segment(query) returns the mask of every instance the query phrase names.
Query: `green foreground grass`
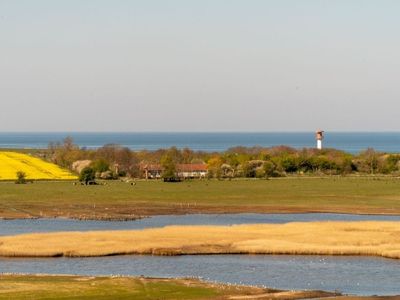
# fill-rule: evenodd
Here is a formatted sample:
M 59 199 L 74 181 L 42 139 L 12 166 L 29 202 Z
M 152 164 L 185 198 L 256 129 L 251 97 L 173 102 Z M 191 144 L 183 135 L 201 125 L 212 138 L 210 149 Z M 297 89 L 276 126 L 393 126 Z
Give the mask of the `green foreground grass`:
M 326 177 L 328 178 L 285 178 L 269 180 L 191 181 L 176 183 L 166 183 L 158 181 L 139 181 L 134 185 L 117 181 L 108 182 L 104 185 L 92 186 L 75 185 L 71 182 L 37 182 L 25 185 L 18 185 L 8 182 L 0 182 L 0 217 L 10 218 L 17 217 L 62 217 L 108 219 L 130 219 L 140 216 L 163 214 L 205 213 L 269 212 L 324 212 L 400 214 L 400 180 L 395 178 L 384 178 Z
M 208 298 L 213 299 L 223 294 L 221 290 L 212 287 L 208 287 L 204 284 L 194 281 L 174 280 L 157 280 L 122 277 L 118 278 L 98 277 L 55 276 L 0 276 L 0 299 L 12 299 L 16 300 L 21 299 L 204 299 Z
M 124 277 L 98 277 L 31 275 L 0 275 L 0 299 L 11 299 L 15 300 L 24 299 L 82 299 L 86 300 L 90 299 L 103 300 L 108 299 L 112 300 L 121 299 L 137 299 L 144 300 L 156 299 L 169 300 L 220 299 L 289 299 L 298 299 L 328 297 L 337 295 L 338 294 L 319 291 L 283 291 L 252 287 L 205 283 L 194 279 L 159 279 Z

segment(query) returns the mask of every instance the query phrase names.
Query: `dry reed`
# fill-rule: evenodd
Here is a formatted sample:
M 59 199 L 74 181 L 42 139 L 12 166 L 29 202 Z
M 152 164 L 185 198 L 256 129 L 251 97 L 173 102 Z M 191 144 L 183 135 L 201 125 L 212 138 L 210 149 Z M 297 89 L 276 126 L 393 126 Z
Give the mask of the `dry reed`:
M 143 230 L 115 231 L 69 232 L 30 234 L 0 237 L 0 256 L 35 257 L 44 257 L 67 256 L 72 257 L 132 254 L 169 255 L 205 254 L 291 254 L 314 255 L 362 255 L 379 256 L 400 259 L 400 222 L 370 222 L 315 222 L 276 224 L 262 224 L 223 226 L 172 226 Z

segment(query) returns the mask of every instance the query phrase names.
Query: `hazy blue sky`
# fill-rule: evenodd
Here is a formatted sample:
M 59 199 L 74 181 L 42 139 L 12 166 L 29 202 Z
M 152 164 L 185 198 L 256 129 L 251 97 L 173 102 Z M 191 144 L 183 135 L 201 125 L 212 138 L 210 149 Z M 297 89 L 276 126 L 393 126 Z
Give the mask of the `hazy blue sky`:
M 327 130 L 345 131 L 368 130 L 400 130 L 400 1 L 332 0 L 319 1 L 217 0 L 125 0 L 34 0 L 0 0 L 0 131 L 293 131 L 313 130 L 320 127 Z

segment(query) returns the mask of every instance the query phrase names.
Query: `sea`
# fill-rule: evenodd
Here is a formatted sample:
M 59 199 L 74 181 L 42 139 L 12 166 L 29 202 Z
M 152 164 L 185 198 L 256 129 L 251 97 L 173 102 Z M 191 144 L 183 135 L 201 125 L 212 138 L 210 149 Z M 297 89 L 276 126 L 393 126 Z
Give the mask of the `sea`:
M 61 142 L 65 137 L 70 136 L 78 146 L 90 149 L 98 148 L 106 144 L 117 144 L 135 150 L 153 150 L 175 146 L 179 148 L 186 148 L 210 152 L 223 151 L 236 146 L 244 146 L 249 147 L 256 146 L 267 147 L 285 145 L 300 149 L 316 147 L 315 132 L 0 132 L 0 148 L 47 148 L 50 142 Z M 390 153 L 400 153 L 400 132 L 326 132 L 322 147 L 339 149 L 351 153 L 358 153 L 368 148 L 372 148 L 378 151 Z

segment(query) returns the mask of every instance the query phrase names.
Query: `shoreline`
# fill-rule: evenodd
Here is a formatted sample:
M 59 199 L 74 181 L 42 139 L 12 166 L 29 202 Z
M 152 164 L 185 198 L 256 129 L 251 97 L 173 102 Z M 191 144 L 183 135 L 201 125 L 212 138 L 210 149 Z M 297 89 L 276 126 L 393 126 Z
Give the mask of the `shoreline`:
M 203 214 L 206 215 L 217 215 L 222 214 L 226 215 L 253 214 L 280 214 L 284 215 L 297 214 L 331 214 L 348 215 L 371 216 L 400 216 L 400 209 L 395 211 L 396 212 L 380 209 L 368 209 L 351 211 L 346 209 L 325 209 L 327 210 L 319 209 L 285 208 L 281 207 L 228 207 L 224 206 L 202 207 L 197 206 L 193 207 L 188 206 L 187 208 L 178 208 L 166 207 L 163 209 L 149 212 L 148 214 L 127 216 L 124 217 L 97 215 L 98 216 L 81 214 L 77 216 L 73 215 L 63 215 L 57 214 L 51 215 L 43 215 L 39 216 L 35 215 L 29 215 L 25 212 L 25 216 L 21 215 L 0 214 L 0 221 L 15 220 L 27 220 L 50 219 L 59 219 L 85 221 L 118 221 L 122 222 L 129 221 L 134 221 L 159 216 L 172 216 L 195 215 Z
M 126 222 L 135 221 L 160 216 L 179 216 L 202 215 L 230 215 L 253 214 L 263 214 L 267 215 L 272 214 L 284 215 L 299 214 L 327 214 L 346 215 L 369 216 L 400 216 L 400 210 L 398 213 L 380 212 L 356 212 L 323 210 L 297 210 L 289 209 L 258 211 L 254 211 L 250 209 L 241 211 L 233 210 L 233 212 L 226 210 L 220 211 L 216 209 L 216 212 L 208 210 L 204 211 L 200 210 L 197 212 L 180 212 L 164 214 L 157 214 L 129 217 L 122 218 L 114 217 L 102 217 L 102 216 L 91 218 L 93 217 L 55 216 L 38 216 L 16 217 L 0 216 L 0 221 L 25 220 L 36 220 L 45 219 L 50 220 L 54 219 L 65 220 L 88 221 L 95 221 Z
M 54 293 L 63 294 L 65 291 L 64 300 L 70 295 L 71 291 L 75 294 L 81 292 L 84 298 L 87 289 L 96 285 L 102 299 L 113 299 L 119 295 L 108 295 L 110 298 L 105 298 L 102 286 L 107 287 L 111 284 L 117 285 L 120 289 L 128 286 L 133 296 L 137 296 L 140 291 L 136 291 L 132 283 L 140 283 L 141 286 L 149 284 L 160 284 L 161 289 L 160 293 L 165 293 L 166 287 L 170 289 L 168 292 L 174 292 L 173 297 L 177 291 L 182 293 L 181 288 L 185 289 L 184 296 L 191 300 L 192 289 L 196 290 L 193 299 L 197 299 L 197 294 L 200 288 L 206 291 L 216 291 L 215 295 L 208 295 L 206 299 L 228 299 L 232 300 L 265 299 L 289 299 L 293 300 L 308 299 L 362 300 L 394 300 L 399 299 L 399 295 L 388 295 L 384 296 L 374 295 L 359 296 L 332 291 L 314 290 L 286 290 L 248 285 L 227 284 L 216 282 L 202 280 L 198 278 L 188 278 L 184 277 L 170 278 L 149 277 L 122 275 L 94 275 L 47 274 L 41 273 L 30 274 L 28 273 L 0 273 L 0 300 L 4 296 L 9 298 L 18 299 L 25 299 L 24 296 L 27 292 L 31 297 L 36 293 L 41 296 L 46 293 L 50 295 Z M 10 285 L 14 287 L 13 291 L 8 290 Z M 5 288 L 1 285 L 4 283 L 8 284 Z M 171 298 L 167 295 L 165 299 L 176 299 Z M 148 296 L 148 289 L 144 296 Z M 68 288 L 64 289 L 67 282 Z M 32 286 L 32 282 L 35 282 L 35 286 Z M 22 298 L 19 297 L 22 292 Z
M 54 274 L 4 274 L 0 273 L 0 300 L 3 296 L 18 299 L 19 294 L 25 295 L 28 292 L 31 298 L 34 295 L 65 293 L 64 299 L 73 293 L 75 298 L 77 293 L 83 298 L 86 294 L 93 294 L 93 286 L 96 286 L 98 295 L 101 299 L 112 299 L 122 296 L 139 297 L 143 292 L 143 297 L 148 297 L 151 292 L 156 296 L 160 293 L 163 299 L 176 299 L 175 296 L 180 295 L 179 299 L 198 299 L 200 294 L 201 299 L 229 299 L 233 300 L 256 299 L 299 299 L 322 298 L 342 296 L 342 294 L 337 292 L 330 292 L 315 290 L 283 290 L 261 287 L 218 283 L 214 282 L 209 282 L 194 278 L 166 278 L 123 276 L 87 276 Z M 108 293 L 106 298 L 103 289 L 111 286 L 119 289 Z M 8 287 L 13 286 L 12 292 Z M 8 285 L 2 288 L 3 283 Z M 35 286 L 31 285 L 34 281 Z M 64 286 L 68 284 L 67 288 Z

